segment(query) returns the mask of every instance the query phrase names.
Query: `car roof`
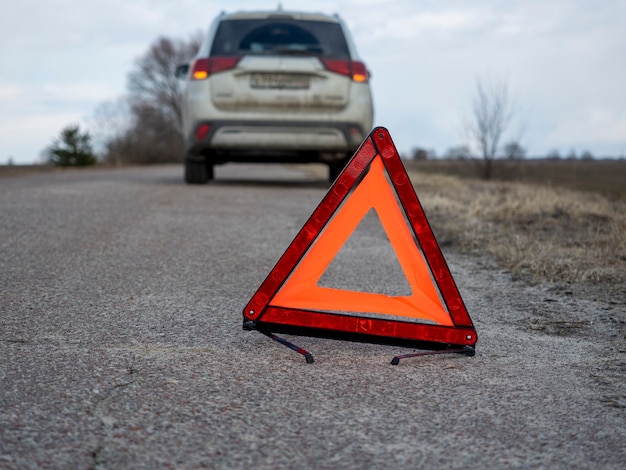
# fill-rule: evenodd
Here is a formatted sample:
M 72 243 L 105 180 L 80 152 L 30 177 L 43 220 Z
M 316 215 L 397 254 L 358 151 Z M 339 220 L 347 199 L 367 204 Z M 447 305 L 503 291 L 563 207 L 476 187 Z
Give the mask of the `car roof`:
M 298 20 L 321 21 L 337 23 L 340 22 L 338 15 L 331 16 L 326 14 L 314 12 L 286 11 L 281 8 L 275 10 L 241 11 L 230 13 L 223 12 L 219 19 L 220 21 L 225 20 L 258 19 L 289 19 Z

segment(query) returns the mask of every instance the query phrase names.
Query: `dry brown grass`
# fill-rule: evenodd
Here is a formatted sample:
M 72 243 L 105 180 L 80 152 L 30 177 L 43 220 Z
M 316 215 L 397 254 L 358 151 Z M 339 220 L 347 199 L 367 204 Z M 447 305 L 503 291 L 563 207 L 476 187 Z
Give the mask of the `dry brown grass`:
M 624 294 L 626 282 L 626 201 L 610 201 L 599 195 L 537 185 L 509 182 L 487 182 L 437 174 L 429 174 L 409 171 L 415 188 L 438 238 L 443 245 L 454 244 L 465 250 L 475 250 L 490 254 L 502 265 L 518 276 L 529 279 L 580 285 L 587 284 L 598 284 L 609 291 Z
M 493 164 L 493 180 L 498 181 L 531 183 L 545 186 L 562 187 L 575 190 L 598 193 L 610 198 L 626 200 L 626 160 L 539 160 L 529 159 L 516 161 L 502 160 L 496 160 Z M 480 163 L 472 160 L 431 160 L 427 161 L 405 161 L 407 167 L 420 172 L 455 175 L 474 179 L 480 177 L 482 171 Z

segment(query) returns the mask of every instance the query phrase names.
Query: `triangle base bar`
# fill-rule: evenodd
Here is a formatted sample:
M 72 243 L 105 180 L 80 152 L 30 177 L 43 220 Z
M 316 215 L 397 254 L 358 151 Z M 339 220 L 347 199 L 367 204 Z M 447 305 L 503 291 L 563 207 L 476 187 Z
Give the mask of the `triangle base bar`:
M 447 354 L 463 354 L 467 356 L 475 356 L 475 348 L 471 346 L 458 347 L 458 345 L 403 339 L 396 337 L 379 337 L 368 334 L 345 333 L 335 330 L 325 330 L 297 327 L 290 325 L 268 324 L 244 320 L 243 325 L 243 331 L 251 331 L 255 330 L 275 341 L 304 356 L 307 364 L 311 364 L 315 362 L 311 353 L 274 333 L 279 332 L 286 334 L 298 335 L 348 341 L 356 341 L 424 349 L 423 351 L 394 356 L 391 361 L 391 365 L 398 365 L 401 359 L 432 355 Z
M 267 324 L 291 326 L 321 330 L 338 331 L 344 333 L 362 335 L 370 335 L 416 341 L 452 344 L 462 346 L 474 346 L 476 342 L 476 335 L 473 327 L 451 327 L 427 324 L 351 316 L 321 312 L 281 308 L 269 306 L 263 316 L 263 321 L 255 321 L 257 330 Z

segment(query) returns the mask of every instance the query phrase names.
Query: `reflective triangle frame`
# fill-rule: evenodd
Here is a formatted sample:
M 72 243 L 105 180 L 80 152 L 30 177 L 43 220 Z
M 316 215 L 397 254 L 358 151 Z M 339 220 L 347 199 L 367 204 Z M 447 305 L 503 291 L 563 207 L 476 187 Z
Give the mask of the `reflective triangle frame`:
M 268 331 L 293 331 L 300 334 L 347 336 L 374 341 L 389 340 L 412 341 L 474 347 L 478 338 L 475 329 L 413 187 L 387 129 L 378 126 L 366 138 L 244 309 L 244 328 Z M 414 316 L 431 322 L 404 321 L 396 316 L 388 318 L 374 318 L 357 314 L 369 308 L 365 304 L 372 303 L 371 311 L 375 314 L 379 301 L 383 308 L 387 299 L 391 306 L 398 299 L 380 294 L 358 293 L 350 291 L 335 291 L 344 304 L 354 302 L 354 308 L 349 312 L 331 312 L 333 304 L 341 305 L 341 301 L 333 301 L 333 290 L 315 285 L 346 239 L 335 241 L 338 247 L 311 255 L 317 243 L 333 243 L 325 230 L 330 230 L 344 211 L 359 212 L 346 223 L 354 230 L 364 215 L 362 203 L 359 210 L 357 191 L 380 171 L 386 172 L 389 190 L 395 204 L 389 204 L 389 196 L 382 196 L 383 202 L 374 201 L 372 205 L 376 210 L 413 292 L 412 296 L 402 299 L 403 303 L 409 303 L 408 308 L 401 309 L 405 317 L 412 317 L 411 309 L 419 309 L 422 302 L 428 307 Z M 394 235 L 398 226 L 386 221 L 386 213 L 396 211 L 406 222 L 407 232 L 423 260 L 438 293 L 426 286 L 424 295 L 415 292 L 416 283 L 424 279 L 424 273 L 413 279 L 400 251 L 414 257 L 406 234 Z M 303 262 L 317 273 L 312 279 L 297 278 Z M 436 296 L 441 303 L 442 311 L 438 311 Z M 391 310 L 401 307 L 392 306 Z

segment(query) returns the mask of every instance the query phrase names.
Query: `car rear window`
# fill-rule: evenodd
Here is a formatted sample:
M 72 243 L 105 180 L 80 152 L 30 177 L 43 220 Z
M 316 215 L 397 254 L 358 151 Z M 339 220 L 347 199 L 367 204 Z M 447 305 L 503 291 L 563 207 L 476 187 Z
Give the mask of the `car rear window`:
M 348 47 L 340 25 L 332 22 L 312 21 L 281 19 L 261 19 L 245 20 L 225 20 L 221 22 L 218 28 L 211 52 L 211 56 L 239 56 L 247 54 L 306 54 L 319 55 L 327 58 L 349 60 L 350 58 Z

